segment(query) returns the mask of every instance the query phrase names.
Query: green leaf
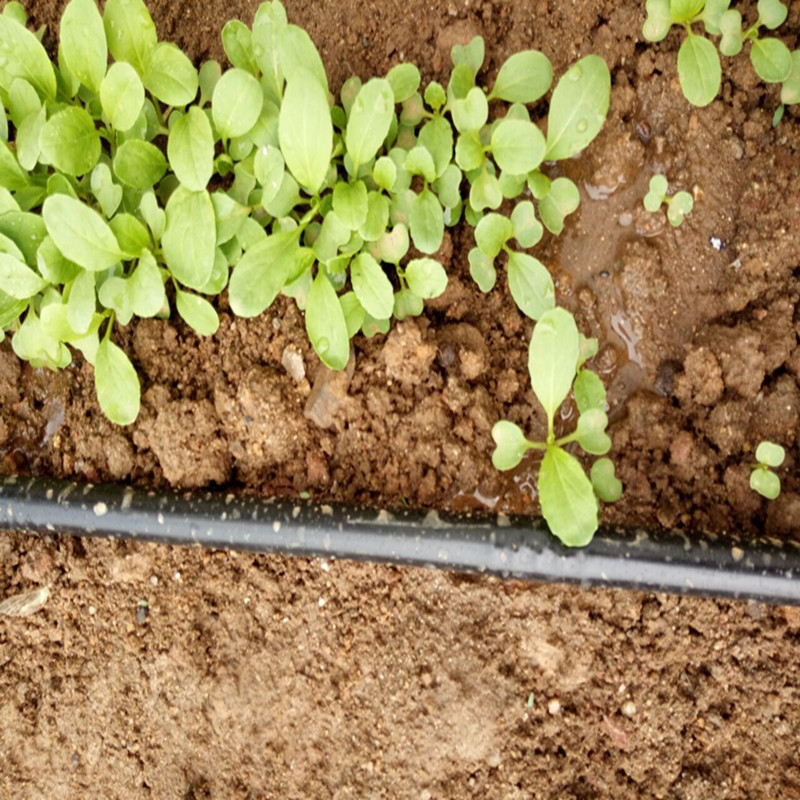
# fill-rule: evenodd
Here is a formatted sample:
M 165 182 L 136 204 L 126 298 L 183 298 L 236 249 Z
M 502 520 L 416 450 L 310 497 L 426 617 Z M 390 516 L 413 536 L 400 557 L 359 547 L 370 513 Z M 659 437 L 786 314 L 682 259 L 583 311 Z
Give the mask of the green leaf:
M 24 79 L 17 78 L 13 80 L 8 95 L 7 103 L 10 119 L 18 127 L 26 117 L 39 111 L 42 107 L 42 103 L 34 87 Z
M 604 502 L 609 503 L 615 502 L 621 497 L 623 490 L 622 482 L 617 479 L 613 462 L 608 458 L 602 458 L 595 461 L 592 466 L 590 471 L 591 483 L 598 498 Z
M 431 299 L 441 296 L 446 289 L 448 280 L 444 267 L 436 260 L 430 258 L 412 259 L 405 268 L 405 276 L 409 289 L 417 296 L 423 299 Z
M 113 168 L 115 174 L 123 184 L 138 189 L 147 189 L 159 182 L 167 170 L 167 162 L 161 150 L 153 144 L 139 140 L 133 139 L 125 142 L 118 148 L 113 161 Z
M 649 183 L 649 190 L 643 201 L 643 204 L 646 210 L 652 213 L 657 212 L 666 198 L 666 194 L 668 189 L 668 181 L 664 175 L 659 174 L 653 176 Z
M 370 161 L 377 153 L 387 136 L 394 114 L 394 96 L 392 88 L 388 80 L 375 78 L 363 85 L 355 99 L 349 116 L 345 138 L 347 151 L 354 164 L 357 172 L 357 167 Z
M 263 187 L 262 196 L 262 203 L 274 200 L 279 191 L 285 175 L 285 163 L 280 151 L 277 147 L 263 146 L 256 151 L 254 162 L 254 175 L 259 184 Z
M 605 431 L 608 424 L 608 418 L 604 410 L 597 408 L 591 408 L 579 416 L 576 432 L 578 443 L 586 452 L 595 455 L 603 455 L 611 449 L 611 441 Z
M 425 307 L 422 299 L 408 289 L 402 289 L 394 295 L 394 316 L 399 322 L 409 317 L 419 316 Z
M 36 37 L 10 15 L 3 13 L 0 17 L 0 87 L 7 92 L 15 78 L 22 78 L 33 86 L 41 97 L 51 101 L 55 100 L 57 85 L 55 71 L 45 49 Z
M 549 446 L 541 465 L 538 478 L 539 499 L 543 515 L 552 533 L 566 545 L 572 547 L 586 546 L 591 540 L 599 524 L 599 511 L 592 485 L 579 462 L 571 455 L 559 447 Z
M 222 37 L 223 47 L 228 58 L 233 67 L 244 70 L 258 77 L 259 67 L 254 55 L 253 38 L 251 30 L 239 20 L 233 19 L 227 22 L 222 30 Z
M 419 70 L 415 65 L 408 63 L 402 63 L 396 65 L 387 73 L 386 78 L 392 90 L 395 104 L 400 104 L 404 102 L 415 95 L 419 88 L 421 79 Z
M 263 74 L 264 86 L 270 97 L 279 103 L 281 99 L 284 75 L 281 64 L 280 42 L 287 28 L 287 19 L 285 10 L 280 3 L 262 3 L 256 13 L 252 28 L 253 36 L 253 49 L 256 60 Z
M 451 115 L 456 129 L 461 133 L 477 133 L 486 124 L 488 117 L 488 103 L 487 98 L 482 89 L 478 87 L 473 87 L 468 92 L 465 98 L 454 100 L 451 106 Z
M 101 152 L 101 141 L 91 116 L 81 107 L 67 107 L 53 115 L 42 127 L 39 141 L 42 157 L 60 171 L 73 176 L 83 175 L 91 171 L 98 162 Z
M 145 221 L 152 232 L 153 238 L 157 242 L 161 240 L 166 224 L 166 214 L 164 210 L 159 207 L 157 199 L 152 191 L 148 191 L 143 194 L 140 204 L 140 211 Z
M 384 233 L 376 243 L 376 247 L 380 260 L 397 265 L 403 257 L 407 254 L 409 247 L 409 238 L 408 231 L 405 225 L 401 224 L 397 224 L 392 230 Z
M 679 24 L 693 20 L 703 9 L 706 0 L 670 0 L 670 10 L 673 21 Z
M 549 109 L 546 160 L 565 160 L 580 152 L 595 138 L 605 122 L 610 102 L 610 72 L 603 59 L 595 55 L 588 55 L 572 65 L 559 81 L 553 93 Z
M 188 105 L 196 98 L 199 86 L 199 76 L 193 64 L 175 44 L 162 42 L 153 49 L 149 64 L 143 78 L 144 87 L 159 100 L 169 106 L 182 107 Z
M 769 29 L 774 30 L 784 23 L 788 15 L 788 9 L 783 3 L 778 0 L 758 0 L 758 16 L 760 23 Z
M 322 361 L 331 369 L 340 370 L 345 368 L 349 359 L 349 338 L 344 312 L 334 289 L 324 271 L 320 269 L 309 292 L 305 314 L 306 330 L 312 345 Z
M 80 267 L 66 259 L 55 245 L 51 237 L 46 236 L 40 245 L 36 254 L 36 265 L 41 275 L 51 284 L 65 284 L 75 279 L 82 271 Z
M 436 167 L 432 156 L 428 149 L 422 146 L 414 146 L 408 153 L 405 163 L 405 170 L 411 175 L 419 175 L 423 177 L 426 182 L 433 182 L 436 178 Z
M 543 233 L 543 227 L 536 217 L 533 203 L 529 201 L 522 201 L 516 205 L 511 215 L 512 230 L 513 236 L 517 241 L 521 247 L 528 248 L 535 246 L 541 240 Z
M 333 129 L 326 92 L 312 74 L 303 68 L 289 77 L 280 113 L 279 126 L 280 147 L 287 166 L 300 185 L 311 195 L 316 195 L 326 178 L 331 159 L 333 140 Z
M 475 228 L 475 240 L 481 251 L 490 259 L 494 259 L 501 251 L 513 234 L 513 226 L 511 221 L 503 215 L 495 213 L 490 213 L 483 217 Z
M 549 272 L 539 260 L 527 254 L 510 251 L 508 258 L 508 282 L 511 293 L 519 309 L 529 317 L 535 320 L 539 319 L 555 306 L 555 291 L 553 282 Z
M 704 107 L 712 101 L 719 91 L 721 80 L 721 67 L 718 55 L 713 43 L 700 36 L 691 34 L 686 37 L 680 48 L 678 55 L 678 70 L 680 83 L 685 97 L 692 104 L 699 107 Z
M 484 153 L 483 146 L 477 133 L 472 132 L 460 135 L 457 140 L 455 152 L 455 159 L 458 166 L 466 172 L 480 168 L 484 163 L 485 158 Z
M 222 191 L 212 193 L 211 198 L 215 213 L 217 237 L 216 242 L 217 248 L 229 241 L 239 233 L 245 220 L 249 214 L 249 209 L 239 204 Z
M 647 17 L 642 30 L 643 35 L 646 40 L 653 42 L 660 42 L 666 37 L 673 23 L 669 0 L 647 0 L 646 5 L 646 9 Z
M 234 68 L 225 72 L 215 86 L 212 98 L 212 113 L 214 124 L 218 133 L 223 139 L 244 136 L 256 125 L 262 110 L 264 101 L 263 92 L 260 85 L 254 76 L 243 70 Z
M 462 172 L 456 165 L 451 163 L 446 168 L 439 179 L 434 183 L 433 188 L 437 195 L 442 205 L 446 208 L 454 208 L 461 203 L 461 184 L 463 176 Z
M 525 175 L 538 167 L 543 160 L 546 148 L 545 138 L 537 126 L 530 122 L 512 119 L 503 119 L 494 128 L 491 139 L 491 148 L 493 157 L 498 166 L 505 172 L 515 175 Z
M 730 0 L 706 0 L 702 15 L 702 19 L 704 23 L 707 33 L 716 35 L 720 34 L 720 21 L 723 14 L 727 11 L 730 4 Z
M 188 189 L 195 191 L 203 191 L 212 177 L 214 166 L 214 137 L 207 115 L 194 105 L 171 126 L 167 146 L 167 152 L 170 164 L 180 182 Z
M 541 52 L 534 50 L 528 50 L 514 54 L 503 64 L 493 87 L 489 95 L 489 99 L 501 99 L 510 103 L 534 103 L 544 96 L 550 88 L 553 78 L 553 70 L 549 59 Z
M 475 85 L 475 74 L 471 68 L 465 64 L 456 65 L 451 74 L 447 89 L 447 97 L 451 108 L 455 101 L 465 99 L 470 91 Z
M 27 13 L 23 4 L 15 0 L 11 0 L 5 4 L 1 13 L 8 16 L 17 21 L 20 25 L 25 26 L 27 25 Z
M 470 204 L 474 210 L 480 212 L 487 208 L 494 209 L 498 208 L 502 202 L 503 197 L 497 177 L 484 168 L 480 174 L 473 182 L 470 191 L 469 200 Z
M 468 258 L 470 265 L 470 272 L 471 276 L 482 292 L 487 293 L 492 290 L 496 282 L 496 270 L 494 266 L 493 259 L 487 256 L 479 248 L 472 248 L 469 253 Z
M 7 253 L 0 253 L 0 291 L 15 299 L 24 300 L 34 296 L 44 289 L 48 284 L 35 272 L 15 256 Z
M 91 326 L 96 309 L 95 273 L 88 271 L 81 271 L 75 279 L 70 289 L 66 312 L 69 326 L 76 334 L 86 334 Z
M 12 191 L 16 191 L 22 189 L 28 185 L 28 178 L 25 170 L 22 169 L 15 155 L 6 142 L 0 142 L 0 186 Z
M 412 239 L 416 248 L 421 252 L 427 254 L 432 254 L 438 251 L 442 244 L 444 233 L 444 221 L 442 208 L 436 196 L 426 187 L 417 197 L 411 208 L 409 218 L 409 227 Z
M 350 291 L 340 297 L 340 303 L 344 314 L 347 327 L 348 335 L 351 339 L 357 333 L 364 323 L 366 313 L 357 298 L 354 292 Z
M 367 188 L 363 181 L 358 181 L 352 184 L 341 182 L 337 183 L 333 191 L 333 209 L 341 223 L 354 231 L 358 230 L 366 222 L 369 207 L 368 202 Z
M 774 500 L 779 496 L 781 487 L 779 477 L 774 473 L 765 468 L 757 468 L 751 473 L 750 482 L 750 487 L 767 499 Z
M 579 351 L 579 334 L 573 316 L 566 310 L 556 307 L 543 314 L 534 328 L 529 349 L 528 365 L 532 387 L 548 418 L 548 429 L 552 431 L 554 415 L 567 396 L 574 380 Z
M 373 170 L 373 179 L 378 187 L 387 192 L 391 190 L 395 183 L 397 176 L 397 169 L 393 160 L 387 156 L 382 156 L 376 160 Z
M 469 67 L 474 76 L 480 71 L 483 64 L 485 55 L 485 45 L 483 37 L 479 36 L 473 37 L 468 45 L 455 44 L 451 49 L 451 59 L 455 68 L 463 64 Z
M 26 262 L 30 266 L 37 265 L 37 252 L 40 246 L 47 236 L 47 230 L 41 215 L 26 212 L 8 211 L 0 216 L 0 234 L 12 240 L 23 254 Z
M 722 54 L 731 57 L 736 55 L 743 49 L 744 39 L 742 28 L 742 15 L 738 10 L 732 9 L 728 9 L 719 17 L 719 27 L 722 37 L 719 45 L 719 49 Z
M 750 56 L 754 69 L 761 79 L 768 83 L 780 83 L 789 77 L 793 66 L 792 54 L 784 43 L 774 38 L 764 38 L 754 40 L 751 47 Z
M 112 276 L 107 278 L 99 285 L 97 294 L 98 300 L 103 307 L 114 312 L 117 320 L 122 326 L 128 325 L 133 316 L 132 299 L 128 280 L 120 276 Z
M 389 202 L 387 198 L 377 192 L 370 192 L 368 195 L 368 206 L 367 217 L 364 224 L 358 230 L 359 236 L 366 242 L 373 242 L 378 240 L 383 234 L 388 226 L 389 216 Z
M 259 315 L 272 303 L 287 281 L 293 266 L 295 255 L 298 249 L 298 234 L 294 231 L 273 234 L 249 249 L 234 268 L 231 276 L 228 290 L 231 308 L 236 315 L 242 317 L 254 317 Z
M 690 213 L 693 209 L 694 202 L 691 194 L 685 191 L 682 191 L 675 194 L 673 197 L 668 199 L 668 219 L 673 228 L 681 225 L 686 215 Z
M 288 24 L 282 33 L 279 41 L 281 66 L 288 82 L 302 70 L 308 71 L 316 81 L 327 97 L 328 91 L 327 77 L 323 63 L 315 46 L 308 33 L 303 29 L 295 25 Z
M 785 458 L 785 451 L 782 446 L 768 441 L 763 441 L 758 446 L 756 450 L 756 458 L 759 463 L 766 465 L 770 467 L 777 468 L 782 465 Z
M 132 311 L 138 316 L 144 318 L 153 317 L 160 313 L 166 302 L 166 297 L 161 272 L 156 263 L 155 259 L 149 251 L 144 251 L 137 266 L 128 281 Z
M 123 191 L 121 187 L 113 182 L 111 171 L 107 164 L 100 162 L 92 172 L 90 182 L 92 192 L 100 205 L 103 215 L 107 218 L 112 217 L 118 209 L 123 197 Z
M 800 50 L 795 50 L 792 54 L 792 58 L 793 64 L 791 73 L 783 84 L 781 92 L 781 103 L 786 105 L 800 103 Z
M 108 59 L 107 43 L 102 19 L 94 0 L 70 0 L 65 9 L 61 19 L 60 32 L 61 53 L 70 72 L 85 86 L 97 94 L 105 75 Z
M 180 185 L 172 194 L 166 206 L 166 226 L 162 239 L 164 258 L 168 267 L 177 280 L 186 287 L 199 290 L 207 283 L 213 270 L 216 244 L 216 229 L 214 209 L 208 192 L 191 192 Z
M 219 63 L 212 59 L 204 62 L 201 66 L 198 73 L 200 97 L 199 96 L 198 104 L 201 108 L 207 105 L 211 100 L 215 86 L 221 77 L 222 71 Z
M 433 159 L 435 168 L 435 178 L 441 177 L 451 164 L 453 156 L 453 135 L 451 125 L 443 117 L 436 117 L 426 123 L 419 132 L 418 143 L 430 153 Z
M 155 26 L 146 6 L 142 0 L 106 0 L 103 19 L 109 49 L 115 61 L 119 62 L 123 61 L 131 64 L 142 79 L 149 66 L 152 54 L 157 44 L 157 35 Z
M 583 369 L 578 374 L 574 382 L 573 390 L 579 413 L 584 414 L 590 410 L 595 409 L 606 411 L 606 393 L 604 385 L 598 375 L 591 370 Z
M 492 427 L 492 437 L 496 445 L 492 458 L 493 467 L 501 471 L 505 471 L 513 469 L 518 466 L 527 452 L 531 447 L 522 430 L 515 424 L 505 420 L 501 420 Z
M 121 260 L 123 256 L 112 230 L 97 212 L 77 200 L 63 194 L 56 194 L 47 198 L 43 204 L 42 215 L 47 231 L 58 249 L 66 258 L 84 268 L 93 271 L 101 271 L 109 268 Z
M 361 253 L 352 262 L 350 268 L 350 275 L 353 289 L 362 307 L 375 319 L 388 319 L 392 314 L 394 303 L 394 294 L 391 282 L 378 262 L 369 253 Z
M 197 295 L 178 290 L 176 290 L 176 309 L 185 322 L 201 336 L 212 336 L 217 332 L 219 325 L 219 318 L 215 309 L 208 301 Z
M 125 253 L 134 256 L 139 256 L 143 250 L 151 247 L 150 237 L 144 225 L 133 215 L 125 213 L 118 213 L 110 220 L 109 224 L 120 246 Z
M 559 235 L 563 230 L 565 217 L 572 213 L 578 208 L 580 201 L 580 195 L 577 186 L 568 178 L 560 177 L 553 181 L 547 195 L 539 201 L 538 210 L 542 221 L 547 229 L 555 235 Z
M 447 95 L 442 85 L 435 81 L 431 81 L 426 88 L 424 95 L 424 100 L 436 113 L 447 101 Z M 414 125 L 418 124 L 424 115 L 424 109 L 421 103 L 414 103 L 412 108 L 404 108 L 404 115 L 408 123 Z
M 133 423 L 138 416 L 140 405 L 140 385 L 135 369 L 125 353 L 107 337 L 99 344 L 95 364 L 95 382 L 98 401 L 103 412 L 111 421 L 118 425 L 128 425 Z
M 128 131 L 135 125 L 144 106 L 144 87 L 141 80 L 133 67 L 124 61 L 119 61 L 110 66 L 100 87 L 100 102 L 103 107 L 103 112 L 108 118 L 115 129 L 119 131 Z

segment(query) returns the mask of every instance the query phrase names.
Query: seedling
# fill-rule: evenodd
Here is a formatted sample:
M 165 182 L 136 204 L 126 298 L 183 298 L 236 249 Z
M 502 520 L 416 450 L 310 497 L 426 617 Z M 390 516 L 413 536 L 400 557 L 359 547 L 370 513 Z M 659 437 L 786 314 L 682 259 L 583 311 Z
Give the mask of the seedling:
M 644 38 L 657 43 L 664 39 L 673 25 L 682 26 L 687 34 L 678 53 L 678 70 L 680 83 L 685 97 L 692 104 L 700 107 L 708 105 L 718 94 L 721 82 L 721 67 L 719 55 L 713 43 L 693 30 L 694 24 L 703 23 L 707 34 L 720 35 L 719 50 L 724 56 L 734 56 L 741 52 L 746 42 L 750 42 L 750 60 L 758 76 L 767 83 L 782 83 L 788 79 L 793 68 L 793 55 L 782 41 L 772 37 L 760 37 L 760 27 L 775 30 L 786 20 L 788 8 L 778 0 L 758 0 L 758 18 L 752 26 L 743 29 L 741 12 L 729 8 L 730 0 L 646 0 L 647 17 L 643 29 Z
M 663 175 L 656 175 L 651 178 L 648 192 L 644 198 L 643 203 L 646 210 L 652 213 L 657 213 L 663 204 L 667 204 L 667 214 L 670 224 L 674 227 L 680 226 L 686 217 L 693 209 L 694 203 L 692 195 L 685 191 L 680 191 L 672 196 L 667 195 L 669 188 L 667 178 Z
M 495 424 L 492 434 L 496 447 L 491 460 L 498 470 L 515 469 L 529 450 L 544 451 L 544 456 L 539 467 L 538 490 L 542 513 L 554 535 L 568 546 L 584 546 L 590 542 L 599 524 L 598 498 L 606 502 L 615 502 L 622 494 L 622 485 L 615 475 L 613 463 L 606 457 L 594 462 L 588 478 L 579 460 L 564 448 L 575 441 L 587 454 L 602 456 L 609 451 L 612 442 L 607 434 L 606 395 L 603 384 L 595 373 L 583 367 L 585 360 L 596 352 L 597 341 L 583 339 L 579 333 L 573 316 L 565 309 L 555 308 L 543 313 L 535 327 L 530 345 L 528 364 L 532 387 L 547 416 L 548 431 L 546 441 L 530 441 L 516 424 L 504 420 Z M 555 427 L 556 413 L 569 394 L 572 389 L 579 416 L 576 429 L 571 433 L 557 438 Z
M 750 481 L 751 488 L 766 498 L 772 500 L 779 496 L 781 488 L 780 479 L 772 470 L 781 466 L 785 458 L 785 452 L 783 447 L 768 441 L 764 441 L 759 444 L 756 450 L 756 459 L 758 463 L 752 466 Z

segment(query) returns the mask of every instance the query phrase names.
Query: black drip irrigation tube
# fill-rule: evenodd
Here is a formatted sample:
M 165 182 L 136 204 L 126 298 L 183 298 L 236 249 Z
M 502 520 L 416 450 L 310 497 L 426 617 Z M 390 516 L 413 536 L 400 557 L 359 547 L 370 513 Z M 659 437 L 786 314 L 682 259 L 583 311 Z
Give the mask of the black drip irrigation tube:
M 539 581 L 747 599 L 800 606 L 800 544 L 775 540 L 741 541 L 677 532 L 601 527 L 588 548 L 568 549 L 550 535 L 543 521 L 526 517 L 454 515 L 428 511 L 358 509 L 263 499 L 226 493 L 154 493 L 113 485 L 94 485 L 12 477 L 0 480 L 0 530 L 116 538 L 179 545 L 200 545 L 215 549 L 249 551 L 439 568 Z

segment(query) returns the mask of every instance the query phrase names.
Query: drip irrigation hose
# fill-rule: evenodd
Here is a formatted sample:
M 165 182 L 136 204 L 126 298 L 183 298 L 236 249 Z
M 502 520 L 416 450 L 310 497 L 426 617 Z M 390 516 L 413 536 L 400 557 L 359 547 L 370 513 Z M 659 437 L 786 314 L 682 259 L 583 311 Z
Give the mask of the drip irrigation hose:
M 747 599 L 800 606 L 800 544 L 773 540 L 739 542 L 701 535 L 601 527 L 588 547 L 573 550 L 560 545 L 541 520 L 525 517 L 449 515 L 430 512 L 343 508 L 279 501 L 222 493 L 153 493 L 122 486 L 81 484 L 15 477 L 0 479 L 0 530 L 119 538 L 177 545 L 200 545 L 214 549 L 237 550 L 441 568 L 539 581 Z

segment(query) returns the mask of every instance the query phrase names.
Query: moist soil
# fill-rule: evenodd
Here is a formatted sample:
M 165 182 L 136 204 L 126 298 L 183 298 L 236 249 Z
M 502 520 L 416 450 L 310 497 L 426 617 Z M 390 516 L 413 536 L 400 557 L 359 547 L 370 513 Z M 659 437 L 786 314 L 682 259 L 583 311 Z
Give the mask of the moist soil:
M 0 538 L 0 597 L 47 585 L 52 593 L 42 611 L 25 619 L 0 617 L 0 786 L 5 797 L 481 798 L 789 798 L 800 797 L 800 708 L 796 672 L 800 616 L 791 609 L 620 592 L 582 591 L 381 567 L 16 535 Z M 554 273 L 559 299 L 601 344 L 594 364 L 609 388 L 612 452 L 626 494 L 603 512 L 607 522 L 797 539 L 800 532 L 800 477 L 797 435 L 800 406 L 800 114 L 790 106 L 780 127 L 771 127 L 779 92 L 758 82 L 745 55 L 725 62 L 721 96 L 704 110 L 687 106 L 675 74 L 678 33 L 656 46 L 642 42 L 643 3 L 558 0 L 517 3 L 468 0 L 286 1 L 289 18 L 309 30 L 337 88 L 351 73 L 370 78 L 404 59 L 418 63 L 425 79 L 447 80 L 450 47 L 480 33 L 487 42 L 486 80 L 512 52 L 532 47 L 547 53 L 559 75 L 579 56 L 598 52 L 613 69 L 611 107 L 604 131 L 585 153 L 560 168 L 582 186 L 582 204 L 559 238 L 546 238 L 535 253 Z M 301 312 L 282 299 L 257 320 L 234 319 L 221 297 L 219 333 L 201 340 L 178 320 L 144 320 L 114 334 L 138 368 L 144 390 L 138 423 L 119 429 L 104 419 L 94 397 L 92 368 L 78 359 L 59 375 L 18 362 L 7 341 L 0 346 L 0 472 L 131 483 L 150 488 L 226 487 L 273 496 L 308 495 L 321 502 L 537 514 L 533 464 L 502 477 L 491 468 L 491 426 L 509 418 L 537 437 L 545 423 L 528 383 L 526 353 L 532 325 L 516 311 L 502 274 L 493 292 L 481 295 L 468 275 L 469 229 L 454 228 L 439 254 L 451 277 L 448 289 L 420 318 L 395 325 L 388 335 L 356 339 L 349 369 L 337 375 L 322 367 L 307 342 Z M 218 32 L 229 17 L 252 21 L 256 1 L 148 0 L 161 37 L 175 42 L 197 61 L 224 58 Z M 640 204 L 655 171 L 695 196 L 695 210 L 678 230 Z M 748 488 L 753 451 L 763 438 L 786 446 L 781 497 L 769 504 Z M 28 3 L 32 23 L 56 31 L 64 1 Z M 796 49 L 800 5 L 779 32 Z M 561 421 L 567 431 L 575 414 L 567 407 Z M 736 4 L 754 20 L 755 3 Z

